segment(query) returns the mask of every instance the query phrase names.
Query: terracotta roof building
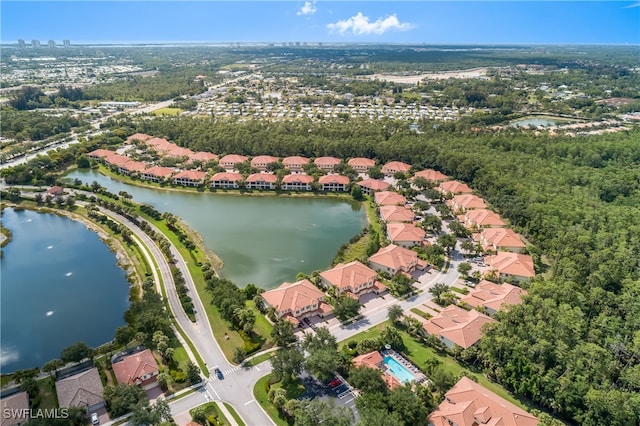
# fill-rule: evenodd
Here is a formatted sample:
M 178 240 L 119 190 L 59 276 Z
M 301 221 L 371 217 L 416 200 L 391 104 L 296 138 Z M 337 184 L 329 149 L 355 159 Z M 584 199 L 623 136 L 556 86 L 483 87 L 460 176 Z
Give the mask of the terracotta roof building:
M 87 157 L 99 160 L 103 160 L 108 157 L 117 154 L 113 151 L 112 151 L 104 149 L 97 149 L 93 151 L 92 151 L 87 154 Z
M 421 228 L 414 226 L 416 225 L 405 223 L 389 223 L 387 226 L 387 236 L 393 243 L 406 248 L 410 248 L 415 246 L 422 245 L 426 235 L 425 231 Z
M 190 155 L 189 158 L 192 162 L 195 161 L 200 161 L 204 163 L 215 160 L 218 160 L 218 156 L 215 154 L 208 152 L 197 152 Z
M 413 179 L 420 177 L 425 179 L 428 181 L 438 184 L 442 182 L 450 179 L 450 177 L 438 171 L 431 169 L 427 169 L 415 173 Z
M 446 203 L 454 212 L 461 211 L 463 212 L 468 210 L 475 209 L 483 209 L 487 207 L 487 206 L 483 199 L 475 195 L 471 194 L 462 194 L 454 196 L 451 200 L 447 200 Z
M 322 284 L 326 287 L 334 286 L 337 290 L 338 295 L 347 292 L 357 297 L 367 293 L 380 291 L 376 284 L 377 272 L 371 269 L 358 261 L 353 261 L 346 264 L 338 263 L 334 268 L 320 273 Z
M 505 252 L 499 252 L 495 255 L 485 257 L 485 263 L 488 265 L 487 272 L 493 270 L 497 272 L 499 280 L 507 280 L 514 279 L 517 281 L 523 281 L 535 277 L 535 271 L 532 256 L 517 253 Z
M 234 154 L 228 154 L 219 159 L 219 165 L 224 168 L 228 170 L 235 168 L 236 164 L 243 163 L 248 161 L 248 157 L 240 155 Z
M 407 201 L 405 197 L 395 192 L 389 191 L 381 191 L 375 193 L 374 198 L 375 202 L 380 206 L 387 205 L 401 205 L 399 206 L 405 205 Z
M 536 417 L 490 391 L 466 377 L 462 377 L 445 395 L 445 399 L 428 418 L 429 424 L 436 426 L 484 426 L 535 426 L 540 422 Z
M 415 218 L 415 214 L 412 210 L 402 206 L 394 205 L 382 205 L 379 209 L 381 219 L 387 223 L 400 222 L 413 222 Z
M 158 166 L 153 166 L 141 172 L 140 177 L 141 179 L 148 180 L 156 182 L 163 182 L 173 174 L 174 170 L 170 168 Z
M 375 369 L 381 369 L 383 364 L 383 358 L 379 351 L 373 351 L 371 352 L 357 356 L 353 358 L 352 363 L 354 367 L 365 367 Z
M 272 190 L 276 189 L 277 176 L 273 174 L 263 173 L 256 173 L 248 176 L 246 180 L 247 188 L 251 189 L 266 190 Z
M 369 169 L 375 165 L 376 161 L 372 159 L 364 158 L 353 158 L 348 160 L 347 164 L 354 169 L 357 173 L 366 173 Z
M 118 166 L 118 171 L 123 174 L 127 175 L 131 175 L 132 173 L 141 172 L 147 169 L 148 165 L 144 163 L 138 161 L 130 160 Z
M 390 184 L 385 182 L 381 180 L 373 179 L 369 178 L 356 183 L 358 185 L 361 187 L 363 193 L 369 195 L 378 191 L 382 191 L 387 190 L 390 186 Z
M 424 330 L 429 334 L 435 335 L 451 350 L 456 344 L 466 350 L 477 342 L 483 335 L 482 328 L 485 324 L 495 322 L 492 318 L 475 310 L 468 311 L 455 305 L 450 305 L 445 308 L 437 315 L 433 317 L 423 324 Z
M 480 306 L 484 307 L 490 316 L 510 305 L 518 305 L 522 303 L 522 296 L 528 294 L 525 290 L 507 283 L 496 284 L 482 279 L 470 293 L 462 297 L 461 301 L 466 303 L 475 308 Z
M 444 194 L 450 193 L 455 194 L 472 193 L 473 191 L 469 186 L 464 183 L 455 180 L 453 181 L 449 181 L 440 183 L 435 189 Z
M 29 407 L 29 397 L 27 392 L 19 392 L 0 399 L 1 411 L 2 418 L 1 425 L 4 426 L 10 426 L 19 425 L 25 423 L 29 420 L 26 414 Z M 21 413 L 12 417 L 12 415 L 6 416 L 5 413 L 13 413 Z M 25 413 L 24 417 L 20 416 Z
M 285 168 L 292 171 L 292 172 L 297 173 L 303 172 L 303 166 L 309 163 L 309 159 L 305 157 L 299 156 L 291 156 L 283 159 L 282 162 Z
M 458 220 L 464 224 L 468 229 L 479 229 L 493 227 L 504 227 L 506 224 L 497 213 L 487 209 L 472 209 L 474 210 L 469 210 L 462 215 L 458 216 Z
M 113 371 L 119 384 L 135 384 L 145 389 L 153 387 L 157 385 L 157 376 L 159 372 L 159 368 L 153 355 L 149 349 L 144 350 L 124 357 L 118 362 L 112 364 Z
M 303 190 L 308 191 L 312 189 L 311 184 L 314 181 L 314 177 L 304 174 L 290 174 L 283 177 L 282 182 L 282 189 L 287 190 Z
M 411 273 L 424 266 L 419 260 L 416 252 L 394 244 L 389 245 L 379 249 L 378 252 L 369 257 L 369 265 L 375 270 L 381 272 L 386 272 L 392 276 L 400 272 Z
M 320 176 L 318 182 L 322 191 L 332 191 L 343 192 L 348 190 L 349 184 L 350 182 L 349 177 L 335 174 L 326 175 Z
M 268 306 L 273 306 L 276 310 L 276 314 L 278 318 L 285 318 L 296 324 L 304 318 L 316 315 L 323 316 L 332 312 L 332 307 L 324 302 L 325 294 L 316 287 L 307 279 L 292 283 L 286 282 L 275 289 L 263 292 L 261 295 Z
M 251 167 L 256 168 L 261 171 L 266 171 L 269 164 L 278 162 L 278 158 L 273 156 L 265 155 L 259 155 L 261 156 L 256 156 L 252 158 L 251 163 Z
M 327 172 L 331 172 L 334 171 L 335 167 L 341 163 L 340 159 L 333 157 L 319 157 L 314 160 L 314 164 L 319 168 Z
M 199 186 L 203 184 L 206 177 L 206 173 L 201 171 L 193 170 L 185 170 L 180 172 L 173 176 L 173 180 L 174 184 L 178 185 L 187 186 Z
M 60 407 L 65 408 L 75 407 L 86 408 L 87 412 L 92 412 L 104 406 L 103 387 L 98 370 L 95 367 L 90 369 L 62 379 L 55 382 L 56 391 Z
M 397 172 L 401 172 L 406 173 L 410 171 L 411 165 L 398 161 L 392 161 L 387 163 L 382 167 L 382 171 L 385 175 L 390 176 L 394 175 Z
M 118 154 L 114 154 L 112 155 L 104 158 L 104 162 L 107 164 L 111 165 L 113 167 L 118 167 L 123 164 L 132 160 L 129 157 Z
M 519 234 L 508 228 L 484 228 L 480 234 L 474 234 L 474 238 L 479 241 L 484 251 L 508 251 L 518 253 L 524 249 L 525 245 Z
M 210 186 L 213 188 L 227 188 L 236 189 L 240 187 L 239 183 L 242 179 L 242 175 L 240 173 L 230 172 L 219 172 L 214 175 L 210 180 Z

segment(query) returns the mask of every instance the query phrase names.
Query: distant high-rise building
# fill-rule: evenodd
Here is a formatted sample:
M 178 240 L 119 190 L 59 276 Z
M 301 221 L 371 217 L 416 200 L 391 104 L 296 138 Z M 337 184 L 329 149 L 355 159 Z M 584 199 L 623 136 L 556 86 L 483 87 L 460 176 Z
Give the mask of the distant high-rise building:
M 321 43 L 320 41 L 318 44 L 319 47 L 322 47 L 323 45 L 322 41 Z
M 24 40 L 23 39 L 19 39 L 18 41 L 18 45 L 20 49 L 24 49 L 26 45 Z
M 53 40 L 49 40 L 48 43 L 48 47 L 51 49 L 56 48 L 56 42 Z
M 35 48 L 40 48 L 40 41 L 38 40 L 32 40 L 31 43 L 32 47 Z
M 282 42 L 282 46 L 285 47 L 287 46 L 287 43 L 286 42 Z
M 71 46 L 70 40 L 63 40 L 64 49 L 65 48 L 70 48 Z
M 295 42 L 295 46 L 299 47 L 300 46 L 300 42 L 298 41 L 299 42 Z

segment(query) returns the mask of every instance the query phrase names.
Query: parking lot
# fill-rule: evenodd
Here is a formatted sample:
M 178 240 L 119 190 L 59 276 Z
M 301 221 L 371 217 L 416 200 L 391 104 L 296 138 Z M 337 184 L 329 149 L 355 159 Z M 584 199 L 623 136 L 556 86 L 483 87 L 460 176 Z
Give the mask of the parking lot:
M 356 420 L 359 418 L 355 403 L 355 399 L 354 390 L 341 378 L 335 378 L 329 383 L 323 383 L 318 380 L 306 372 L 303 372 L 300 377 L 305 387 L 305 393 L 301 398 L 306 398 L 311 399 L 316 398 L 333 399 L 338 406 L 349 408 L 353 413 Z

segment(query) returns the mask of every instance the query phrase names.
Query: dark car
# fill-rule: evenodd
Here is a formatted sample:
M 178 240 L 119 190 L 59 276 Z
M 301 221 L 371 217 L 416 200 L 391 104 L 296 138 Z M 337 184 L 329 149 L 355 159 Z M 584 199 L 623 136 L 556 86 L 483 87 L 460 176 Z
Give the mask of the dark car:
M 334 388 L 342 384 L 342 382 L 341 380 L 336 378 L 337 379 L 332 380 L 329 385 L 330 385 L 331 388 Z
M 214 368 L 214 373 L 219 380 L 223 380 L 224 378 L 223 374 L 219 368 L 217 367 Z

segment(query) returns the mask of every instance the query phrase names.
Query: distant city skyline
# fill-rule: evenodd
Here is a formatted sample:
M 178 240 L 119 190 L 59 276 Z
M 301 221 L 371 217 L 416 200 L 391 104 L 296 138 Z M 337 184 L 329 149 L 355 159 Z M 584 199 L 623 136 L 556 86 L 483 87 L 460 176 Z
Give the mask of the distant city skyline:
M 640 1 L 579 1 L 567 2 L 545 1 L 370 1 L 319 1 L 198 1 L 192 2 L 158 1 L 127 2 L 123 1 L 4 1 L 0 3 L 2 44 L 16 43 L 20 40 L 73 40 L 74 44 L 182 43 L 281 42 L 320 43 L 359 43 L 493 44 L 640 44 Z

